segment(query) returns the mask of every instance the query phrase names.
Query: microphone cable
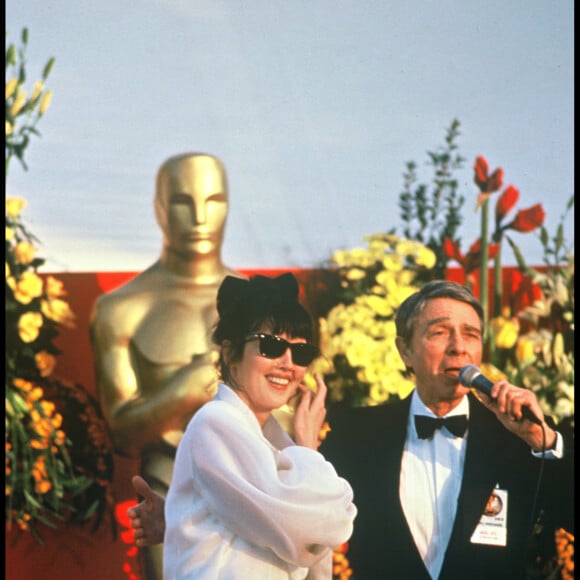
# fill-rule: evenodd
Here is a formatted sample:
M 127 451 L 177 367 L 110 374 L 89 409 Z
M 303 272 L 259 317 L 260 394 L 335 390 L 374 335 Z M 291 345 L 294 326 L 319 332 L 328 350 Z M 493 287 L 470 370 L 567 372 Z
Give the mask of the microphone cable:
M 536 484 L 536 487 L 533 495 L 531 507 L 531 515 L 529 525 L 529 532 L 526 543 L 527 548 L 524 552 L 524 556 L 523 569 L 527 575 L 528 553 L 533 549 L 533 541 L 537 525 L 540 521 L 543 513 L 542 509 L 536 518 L 535 516 L 538 505 L 539 498 L 545 463 L 546 447 L 546 434 L 544 425 L 542 422 L 540 425 L 542 432 L 542 446 L 539 471 Z

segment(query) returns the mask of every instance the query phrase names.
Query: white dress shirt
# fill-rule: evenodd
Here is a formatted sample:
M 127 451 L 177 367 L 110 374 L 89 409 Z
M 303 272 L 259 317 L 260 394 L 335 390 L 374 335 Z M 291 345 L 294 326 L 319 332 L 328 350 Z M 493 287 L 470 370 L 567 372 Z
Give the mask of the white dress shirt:
M 399 491 L 400 500 L 408 524 L 418 550 L 432 579 L 438 578 L 450 538 L 456 514 L 458 497 L 460 492 L 466 449 L 466 437 L 455 437 L 444 427 L 436 430 L 432 439 L 419 439 L 415 427 L 414 414 L 436 417 L 432 411 L 426 407 L 415 390 L 412 395 L 406 441 L 402 461 Z M 469 414 L 469 399 L 465 397 L 447 416 Z
M 289 580 L 315 579 L 332 580 L 332 549 L 350 538 L 356 513 L 351 486 L 338 476 L 333 466 L 317 451 L 295 444 L 272 416 L 261 429 L 256 417 L 232 389 L 220 383 L 217 396 L 201 408 L 190 421 L 177 450 L 172 480 L 165 505 L 166 527 L 163 558 L 164 580 Z

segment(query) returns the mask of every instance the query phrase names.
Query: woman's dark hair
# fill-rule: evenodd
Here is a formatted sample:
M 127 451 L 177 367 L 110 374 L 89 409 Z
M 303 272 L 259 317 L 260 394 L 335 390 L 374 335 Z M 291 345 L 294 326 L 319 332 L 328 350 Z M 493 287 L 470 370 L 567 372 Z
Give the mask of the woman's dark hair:
M 226 383 L 230 382 L 229 364 L 242 358 L 246 336 L 265 326 L 274 334 L 286 333 L 291 338 L 300 337 L 312 342 L 313 330 L 312 319 L 307 311 L 299 302 L 299 285 L 293 274 L 286 273 L 274 278 L 258 275 L 245 279 L 229 276 L 224 279 L 218 291 L 217 299 L 218 321 L 212 336 L 213 343 L 221 347 L 227 340 L 228 352 L 227 362 L 224 357 L 224 349 L 220 348 L 218 368 L 222 380 Z

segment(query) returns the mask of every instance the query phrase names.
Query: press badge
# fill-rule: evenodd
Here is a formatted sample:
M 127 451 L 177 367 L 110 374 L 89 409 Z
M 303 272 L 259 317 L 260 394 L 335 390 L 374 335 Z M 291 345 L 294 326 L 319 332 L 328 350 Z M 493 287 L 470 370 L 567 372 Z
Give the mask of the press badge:
M 471 538 L 471 543 L 506 547 L 507 543 L 507 519 L 508 491 L 496 488 L 492 491 L 480 520 Z

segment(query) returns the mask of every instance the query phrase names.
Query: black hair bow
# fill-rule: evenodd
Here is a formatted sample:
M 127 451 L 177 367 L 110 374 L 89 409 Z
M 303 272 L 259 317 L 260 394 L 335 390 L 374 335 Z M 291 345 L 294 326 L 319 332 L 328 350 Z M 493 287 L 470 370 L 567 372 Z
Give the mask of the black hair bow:
M 217 300 L 217 308 L 220 316 L 236 307 L 250 306 L 257 303 L 268 302 L 289 302 L 298 301 L 299 291 L 298 283 L 293 273 L 285 273 L 279 276 L 272 278 L 260 275 L 253 276 L 249 280 L 228 275 L 224 279 L 218 291 Z

